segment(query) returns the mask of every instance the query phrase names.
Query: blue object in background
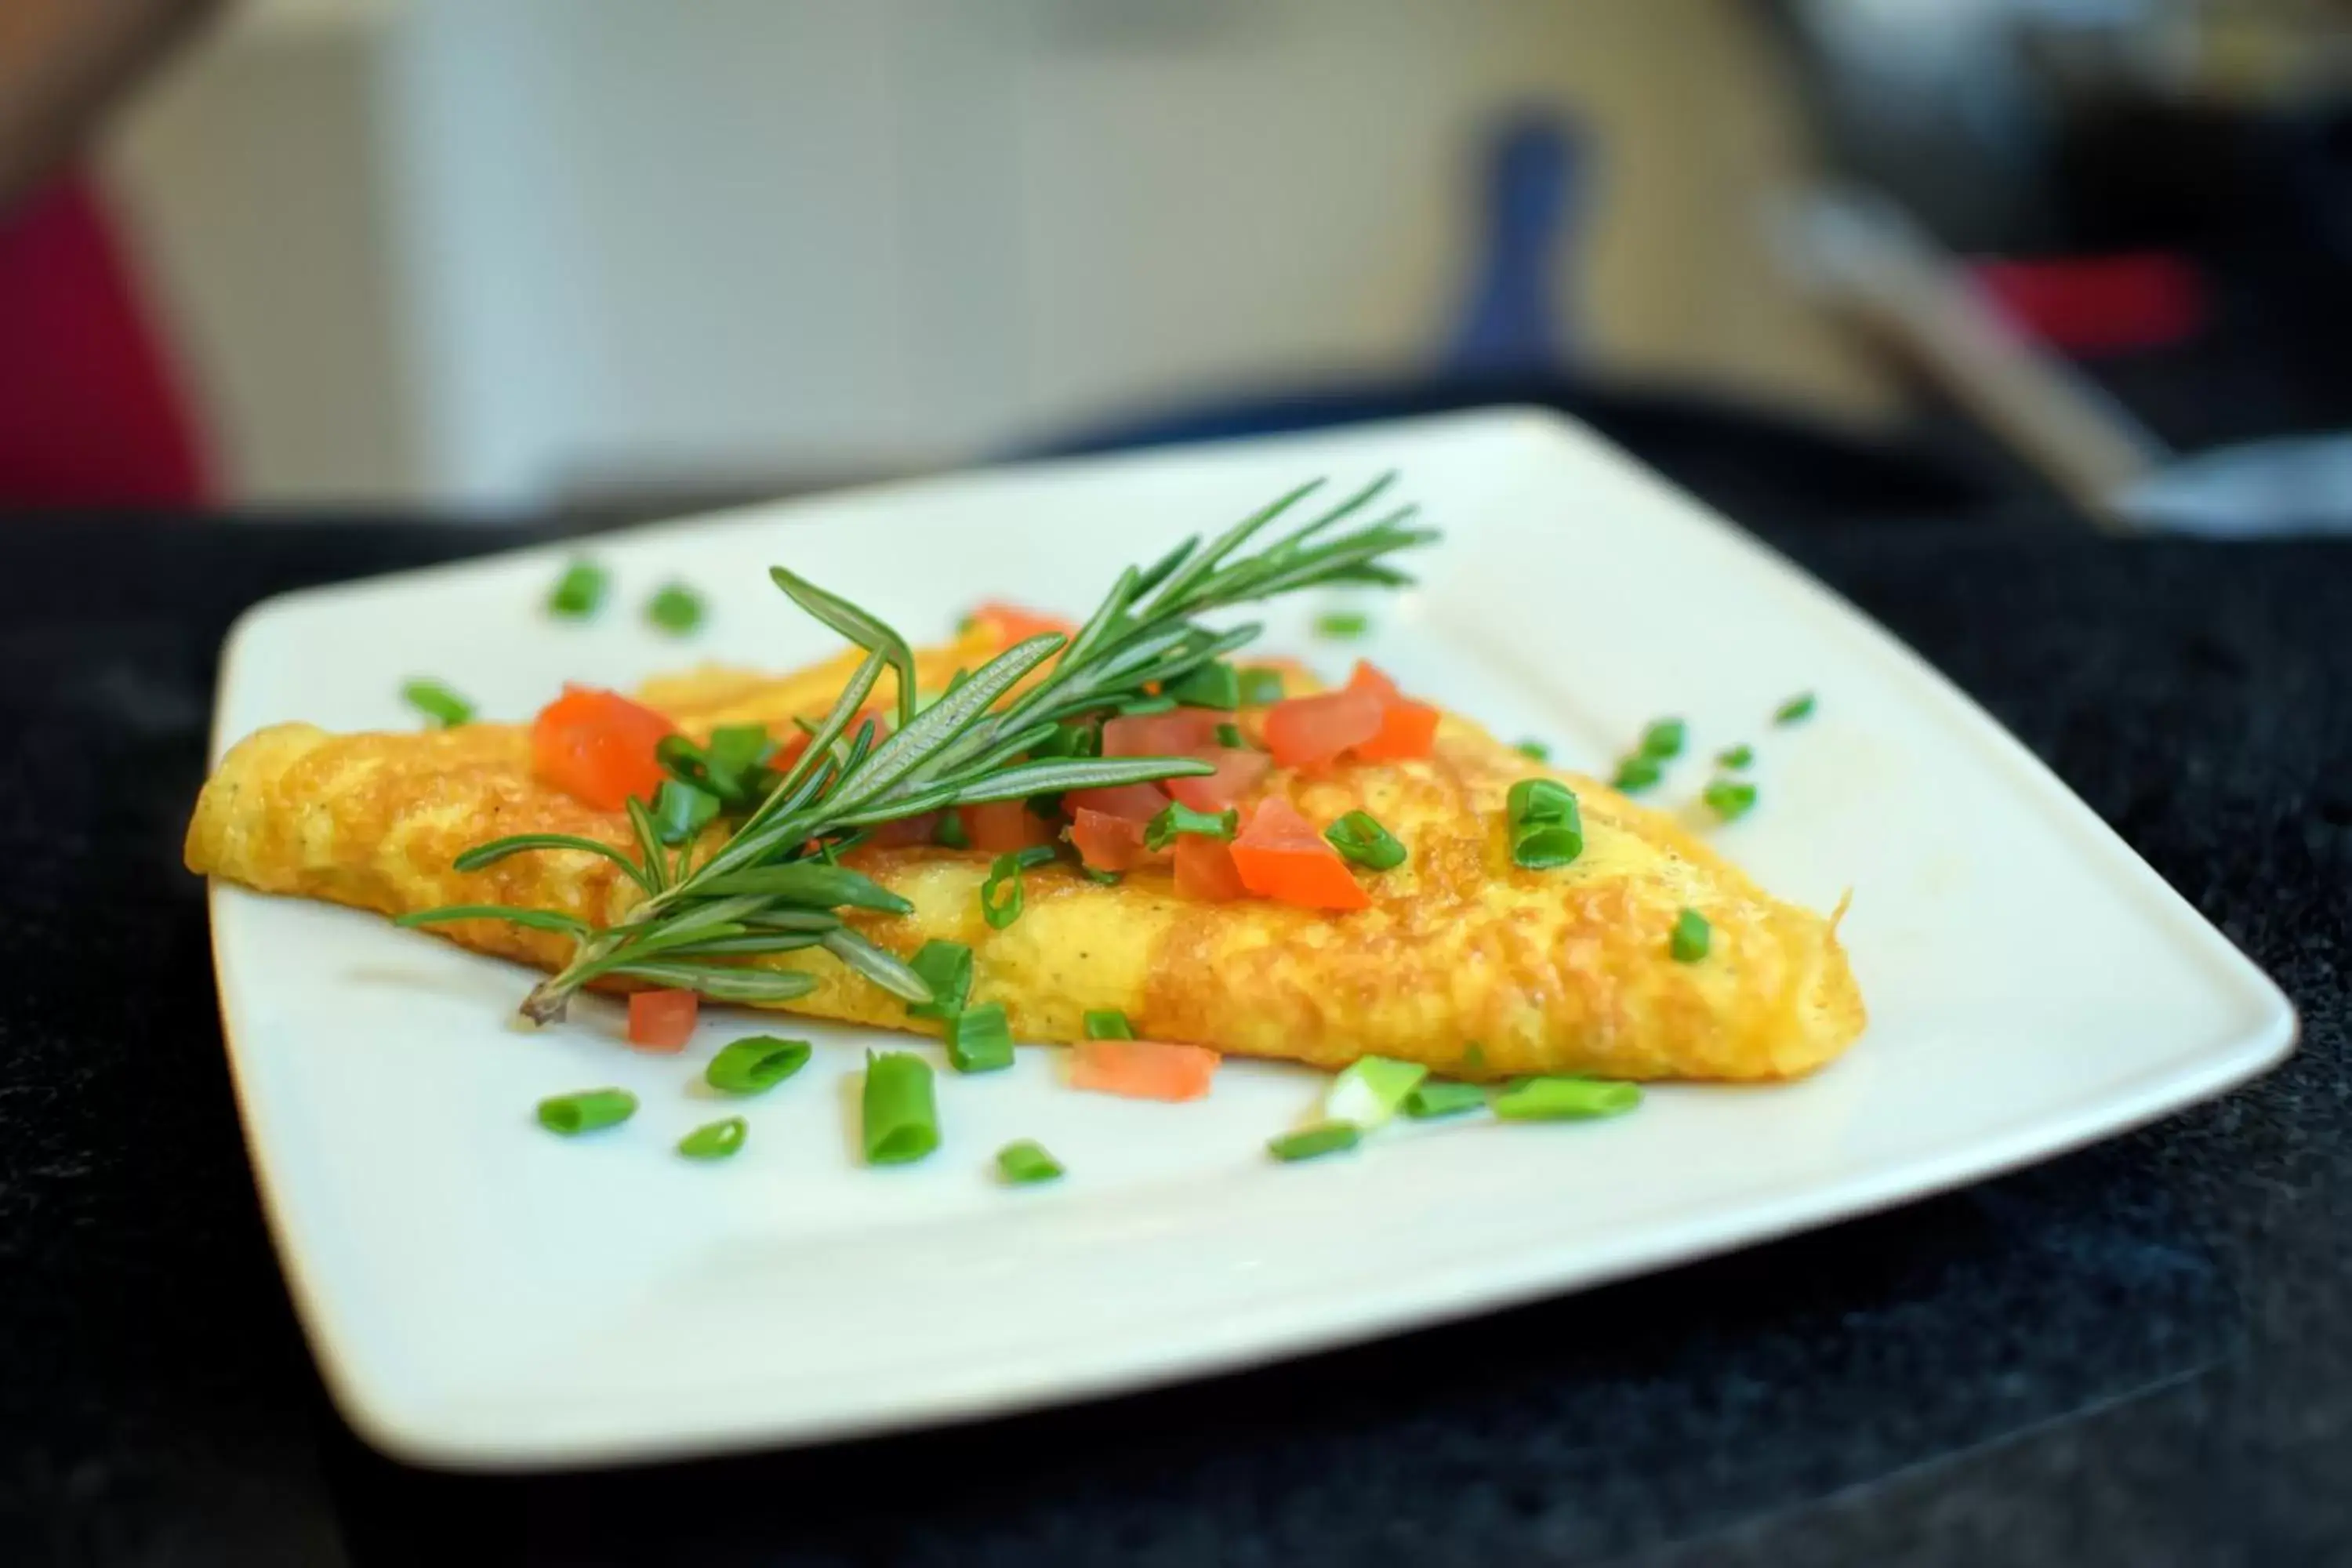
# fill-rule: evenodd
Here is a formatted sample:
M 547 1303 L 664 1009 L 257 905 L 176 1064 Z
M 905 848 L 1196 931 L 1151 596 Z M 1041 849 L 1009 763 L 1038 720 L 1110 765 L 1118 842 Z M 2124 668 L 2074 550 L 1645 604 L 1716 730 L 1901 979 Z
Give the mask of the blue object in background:
M 1477 377 L 1558 371 L 1567 363 L 1569 345 L 1555 305 L 1584 184 L 1584 162 L 1569 122 L 1554 112 L 1524 112 L 1505 122 L 1492 140 L 1486 172 L 1486 203 L 1482 259 L 1444 363 L 1450 375 Z

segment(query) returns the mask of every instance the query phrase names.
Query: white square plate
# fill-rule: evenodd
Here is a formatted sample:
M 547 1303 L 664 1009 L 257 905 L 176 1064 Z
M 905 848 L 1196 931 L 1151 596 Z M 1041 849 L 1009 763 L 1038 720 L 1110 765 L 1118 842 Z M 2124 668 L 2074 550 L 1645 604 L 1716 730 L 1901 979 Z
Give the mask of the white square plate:
M 686 1059 L 632 1055 L 606 1003 L 535 1037 L 505 1024 L 527 977 L 360 913 L 217 889 L 213 906 L 220 992 L 247 1137 L 295 1297 L 329 1382 L 354 1426 L 392 1453 L 437 1464 L 520 1468 L 811 1440 L 1066 1400 L 1337 1344 L 1661 1266 L 1930 1193 L 2116 1131 L 2251 1077 L 2289 1049 L 2294 1020 L 2284 997 L 2007 735 L 1909 652 L 1828 593 L 1580 428 L 1516 411 L 998 472 L 869 490 L 640 530 L 597 542 L 616 592 L 600 621 L 559 626 L 537 610 L 568 551 L 543 550 L 297 594 L 256 608 L 233 636 L 218 700 L 217 744 L 290 717 L 341 728 L 411 726 L 396 695 L 405 677 L 446 677 L 502 719 L 524 719 L 567 679 L 621 686 L 699 658 L 787 668 L 834 649 L 764 579 L 779 559 L 926 638 L 984 595 L 1080 610 L 1118 570 L 1317 473 L 1347 486 L 1391 466 L 1447 538 L 1415 563 L 1423 585 L 1380 606 L 1370 651 L 1405 684 L 1598 771 L 1654 715 L 1686 715 L 1696 752 L 1756 742 L 1763 804 L 1722 839 L 1773 890 L 1821 909 L 1856 890 L 1844 930 L 1873 1023 L 1844 1061 L 1790 1088 L 1663 1087 L 1634 1117 L 1595 1126 L 1411 1126 L 1340 1160 L 1276 1166 L 1262 1146 L 1312 1103 L 1323 1079 L 1283 1066 L 1231 1062 L 1208 1101 L 1168 1108 L 1069 1092 L 1044 1050 L 986 1079 L 941 1079 L 945 1146 L 923 1165 L 875 1172 L 855 1163 L 850 1110 L 869 1031 L 791 1023 L 820 1044 L 811 1068 L 746 1111 L 752 1140 L 723 1166 L 681 1161 L 669 1145 L 719 1109 L 697 1092 L 700 1060 L 763 1020 L 712 1009 Z M 573 1143 L 533 1128 L 539 1098 L 609 1082 L 635 1090 L 645 1108 L 617 1132 Z M 709 595 L 708 630 L 685 645 L 646 630 L 636 605 L 673 575 Z M 1008 1192 L 991 1180 L 992 1152 L 1016 1135 L 1040 1137 L 1072 1171 L 1058 1186 Z M 1276 608 L 1266 643 L 1339 668 L 1362 647 L 1313 644 L 1307 622 L 1328 600 Z M 1819 715 L 1788 731 L 1763 722 L 1782 698 L 1812 689 Z

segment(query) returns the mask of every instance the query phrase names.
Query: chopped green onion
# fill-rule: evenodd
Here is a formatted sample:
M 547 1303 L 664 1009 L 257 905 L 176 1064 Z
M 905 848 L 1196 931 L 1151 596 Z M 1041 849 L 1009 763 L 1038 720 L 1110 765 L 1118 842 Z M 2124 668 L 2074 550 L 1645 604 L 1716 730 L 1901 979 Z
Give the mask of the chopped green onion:
M 1655 785 L 1662 778 L 1662 771 L 1656 760 L 1645 755 L 1634 754 L 1622 759 L 1612 781 L 1612 787 L 1622 793 L 1632 794 Z
M 1702 793 L 1702 801 L 1721 821 L 1729 823 L 1746 815 L 1755 805 L 1758 791 L 1754 784 L 1727 779 L 1717 779 L 1709 783 Z
M 1513 861 L 1525 869 L 1549 869 L 1570 864 L 1581 854 L 1583 847 L 1580 807 L 1573 793 L 1555 780 L 1537 778 L 1518 781 L 1508 792 L 1507 805 Z
M 634 1095 L 619 1088 L 607 1088 L 549 1098 L 538 1103 L 537 1119 L 543 1127 L 567 1137 L 618 1124 L 634 1114 L 639 1103 Z
M 1100 749 L 1100 731 L 1093 723 L 1064 722 L 1051 734 L 1030 749 L 1030 759 L 1039 761 L 1055 758 L 1085 759 L 1098 756 Z
M 1465 1072 L 1483 1072 L 1486 1066 L 1486 1058 L 1482 1045 L 1476 1040 L 1465 1042 L 1461 1058 L 1462 1069 Z
M 1517 1081 L 1496 1095 L 1493 1104 L 1496 1117 L 1507 1121 L 1580 1120 L 1615 1116 L 1633 1110 L 1642 1100 L 1642 1089 L 1634 1083 L 1568 1077 L 1532 1077 Z
M 1223 661 L 1211 661 L 1163 687 L 1163 693 L 1182 705 L 1227 710 L 1239 707 L 1241 699 L 1240 679 L 1234 666 Z
M 1172 711 L 1178 705 L 1174 697 L 1163 694 L 1137 698 L 1119 703 L 1117 710 L 1121 715 L 1131 716 L 1150 715 Z
M 741 1148 L 747 1137 L 748 1128 L 744 1118 L 737 1116 L 709 1123 L 688 1133 L 677 1145 L 677 1151 L 681 1156 L 700 1160 L 714 1160 L 730 1157 Z
M 705 1068 L 704 1080 L 712 1088 L 735 1096 L 762 1093 L 796 1074 L 811 1059 L 812 1047 L 808 1040 L 789 1040 L 767 1035 L 740 1037 L 726 1045 Z
M 1641 754 L 1659 760 L 1671 759 L 1680 754 L 1685 743 L 1686 729 L 1685 721 L 1677 718 L 1658 720 L 1646 727 L 1641 739 L 1639 749 Z
M 721 726 L 713 731 L 703 758 L 709 787 L 725 800 L 740 800 L 755 793 L 755 772 L 775 749 L 763 725 L 750 724 Z
M 1079 871 L 1087 880 L 1103 885 L 1117 886 L 1123 879 L 1123 873 L 1101 869 L 1085 865 L 1082 861 L 1078 867 Z
M 1322 835 L 1348 860 L 1375 871 L 1390 870 L 1406 862 L 1407 849 L 1375 818 L 1363 810 L 1352 810 L 1341 816 Z
M 1351 1121 L 1326 1121 L 1271 1139 L 1266 1146 L 1275 1159 L 1287 1163 L 1307 1160 L 1354 1148 L 1361 1139 L 1362 1130 Z
M 1131 1024 L 1124 1013 L 1118 1009 L 1087 1010 L 1084 1015 L 1084 1029 L 1087 1039 L 1131 1040 L 1135 1038 Z
M 676 847 L 689 842 L 720 814 L 721 803 L 716 795 L 674 777 L 663 780 L 656 795 L 653 815 L 663 845 Z
M 1706 958 L 1710 947 L 1711 929 L 1708 921 L 1696 911 L 1686 908 L 1681 911 L 1671 932 L 1669 945 L 1671 955 L 1678 963 L 1694 963 Z
M 1005 1146 L 997 1152 L 996 1162 L 1001 1175 L 1009 1185 L 1027 1185 L 1056 1180 L 1065 1175 L 1065 1169 L 1056 1159 L 1034 1140 L 1021 1140 Z
M 937 846 L 956 849 L 967 849 L 971 847 L 968 834 L 959 809 L 950 807 L 942 812 L 933 832 L 933 840 Z
M 932 1001 L 909 1005 L 907 1010 L 909 1016 L 948 1020 L 962 1010 L 969 994 L 972 968 L 972 952 L 966 944 L 940 940 L 928 940 L 910 961 L 909 967 L 931 988 Z
M 1284 679 L 1280 671 L 1269 668 L 1252 668 L 1239 671 L 1239 700 L 1242 706 L 1259 706 L 1269 705 L 1283 700 L 1285 693 Z
M 1754 760 L 1754 750 L 1749 744 L 1742 743 L 1726 749 L 1717 753 L 1715 760 L 1718 766 L 1733 770 L 1746 769 L 1751 765 Z
M 404 700 L 443 728 L 460 726 L 471 721 L 476 710 L 472 703 L 439 682 L 421 679 L 408 681 L 402 689 Z
M 1324 1114 L 1330 1121 L 1352 1123 L 1365 1129 L 1376 1128 L 1390 1120 L 1429 1074 L 1426 1066 L 1372 1055 L 1359 1058 L 1338 1075 L 1324 1100 Z
M 1219 745 L 1232 749 L 1239 749 L 1246 746 L 1246 741 L 1237 725 L 1226 721 L 1216 726 L 1215 738 Z
M 1486 1104 L 1486 1092 L 1479 1085 L 1444 1080 L 1431 1079 L 1419 1084 L 1405 1099 L 1402 1109 L 1407 1117 L 1416 1120 L 1436 1120 L 1461 1114 Z
M 1811 716 L 1815 709 L 1815 695 L 1810 691 L 1789 699 L 1775 710 L 1774 719 L 1775 724 L 1785 725 L 1796 723 Z
M 609 580 L 606 572 L 593 562 L 582 559 L 569 564 L 551 593 L 546 607 L 549 614 L 561 617 L 578 619 L 589 617 L 599 609 L 605 596 Z
M 992 863 L 992 868 L 980 890 L 982 916 L 992 929 L 1004 930 L 1018 920 L 1026 903 L 1022 874 L 1026 868 L 1049 863 L 1056 857 L 1051 846 L 1036 846 L 998 856 Z
M 646 616 L 657 627 L 675 636 L 692 632 L 705 617 L 702 600 L 693 590 L 679 583 L 671 583 L 659 589 L 646 605 Z
M 1366 615 L 1351 612 L 1335 612 L 1318 616 L 1313 622 L 1313 630 L 1317 636 L 1333 640 L 1346 640 L 1362 637 L 1371 630 L 1371 619 Z
M 1179 836 L 1198 836 L 1231 842 L 1239 832 L 1239 816 L 1237 808 L 1216 814 L 1198 811 L 1173 801 L 1147 823 L 1144 840 L 1149 850 L 1156 852 L 1170 848 Z
M 959 1072 L 970 1074 L 1004 1069 L 1013 1065 L 1014 1052 L 1003 1005 L 992 1003 L 953 1014 L 947 1020 L 946 1046 L 950 1065 Z
M 908 1053 L 869 1053 L 861 1099 L 862 1142 L 866 1163 L 877 1165 L 912 1163 L 934 1152 L 940 1142 L 931 1068 L 922 1058 Z
M 1546 744 L 1534 739 L 1518 742 L 1515 749 L 1522 754 L 1538 763 L 1547 762 L 1550 759 L 1550 748 Z

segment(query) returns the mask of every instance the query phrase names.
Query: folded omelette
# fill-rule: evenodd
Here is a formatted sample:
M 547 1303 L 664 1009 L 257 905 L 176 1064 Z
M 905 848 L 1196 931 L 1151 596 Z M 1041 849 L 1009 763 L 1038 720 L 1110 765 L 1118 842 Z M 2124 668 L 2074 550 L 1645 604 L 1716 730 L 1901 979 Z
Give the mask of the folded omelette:
M 1369 1053 L 1408 1059 L 1464 1078 L 1580 1072 L 1615 1079 L 1772 1079 L 1804 1074 L 1837 1056 L 1863 1029 L 1865 1010 L 1831 918 L 1776 900 L 1682 826 L 1586 777 L 1550 773 L 1451 713 L 1425 760 L 1273 771 L 1255 796 L 1283 795 L 1315 825 L 1368 810 L 1409 849 L 1404 866 L 1365 879 L 1370 908 L 1339 915 L 1255 900 L 1203 903 L 1178 895 L 1167 869 L 1146 866 L 1107 886 L 1061 862 L 1025 873 L 1025 911 L 1002 931 L 983 920 L 980 892 L 992 856 L 939 847 L 864 847 L 845 860 L 915 906 L 906 916 L 851 913 L 852 924 L 903 959 L 932 938 L 964 943 L 973 952 L 971 1003 L 1003 1003 L 1018 1040 L 1075 1042 L 1089 1009 L 1123 1011 L 1139 1036 L 1335 1068 Z M 452 868 L 461 850 L 507 834 L 563 832 L 631 847 L 628 823 L 533 780 L 528 729 L 486 723 L 434 732 L 340 735 L 295 722 L 264 729 L 236 745 L 203 790 L 185 843 L 190 869 L 243 886 L 399 915 L 457 903 L 545 908 L 610 924 L 643 896 L 611 861 L 576 849 L 519 855 L 469 875 Z M 773 733 L 825 712 L 856 663 L 850 655 L 787 677 L 715 669 L 653 683 L 638 695 L 699 742 L 719 725 L 762 723 Z M 1512 784 L 1538 774 L 1560 778 L 1580 797 L 1586 847 L 1571 865 L 1538 872 L 1512 863 L 1504 806 Z M 808 1016 L 937 1035 L 940 1028 L 818 949 L 754 960 L 816 974 L 816 989 L 781 1006 Z M 436 928 L 470 950 L 555 970 L 572 951 L 562 936 L 482 919 Z M 918 655 L 918 685 L 933 689 L 996 649 L 981 630 Z M 1705 962 L 1675 962 L 1669 932 L 1687 908 L 1713 928 Z

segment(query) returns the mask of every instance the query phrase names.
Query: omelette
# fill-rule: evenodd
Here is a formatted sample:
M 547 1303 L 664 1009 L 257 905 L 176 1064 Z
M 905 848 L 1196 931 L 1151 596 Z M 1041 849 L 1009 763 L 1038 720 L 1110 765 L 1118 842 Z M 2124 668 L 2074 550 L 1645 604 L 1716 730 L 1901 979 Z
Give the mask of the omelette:
M 1341 914 L 1255 899 L 1209 902 L 1180 893 L 1166 866 L 1148 863 L 1107 884 L 1063 858 L 1024 873 L 1022 914 L 1000 930 L 982 917 L 982 892 L 993 856 L 932 844 L 860 847 L 844 860 L 911 904 L 911 912 L 844 911 L 851 925 L 901 959 L 933 939 L 964 944 L 972 953 L 971 1004 L 1001 1003 L 1017 1040 L 1079 1041 L 1089 1011 L 1121 1011 L 1139 1037 L 1334 1068 L 1375 1053 L 1471 1079 L 1578 1073 L 1614 1079 L 1784 1079 L 1819 1068 L 1858 1037 L 1865 1011 L 1832 917 L 1778 901 L 1678 823 L 1588 778 L 1547 770 L 1462 717 L 1444 712 L 1423 758 L 1271 770 L 1241 804 L 1244 815 L 1278 796 L 1318 827 L 1357 809 L 1370 813 L 1407 850 L 1398 868 L 1361 877 L 1370 906 Z M 528 728 L 483 723 L 424 733 L 334 734 L 303 722 L 265 728 L 234 746 L 204 788 L 185 840 L 192 871 L 267 893 L 310 898 L 398 916 L 448 905 L 493 903 L 552 910 L 610 925 L 646 895 L 613 861 L 579 849 L 520 854 L 469 874 L 452 866 L 464 849 L 522 832 L 572 835 L 630 849 L 629 822 L 536 780 Z M 698 742 L 720 726 L 757 723 L 778 734 L 828 710 L 857 665 L 854 653 L 789 676 L 714 668 L 651 683 L 637 697 Z M 942 1027 L 820 949 L 745 961 L 813 974 L 814 989 L 778 1006 L 814 1017 L 937 1035 Z M 1505 813 L 1510 787 L 1532 776 L 1558 779 L 1580 803 L 1585 847 L 1570 865 L 1538 871 L 1515 865 Z M 436 927 L 462 947 L 551 971 L 571 955 L 567 937 L 493 919 Z M 988 626 L 916 654 L 918 688 L 935 690 L 1000 647 Z M 1686 910 L 1702 915 L 1712 933 L 1703 962 L 1678 960 L 1671 934 Z

